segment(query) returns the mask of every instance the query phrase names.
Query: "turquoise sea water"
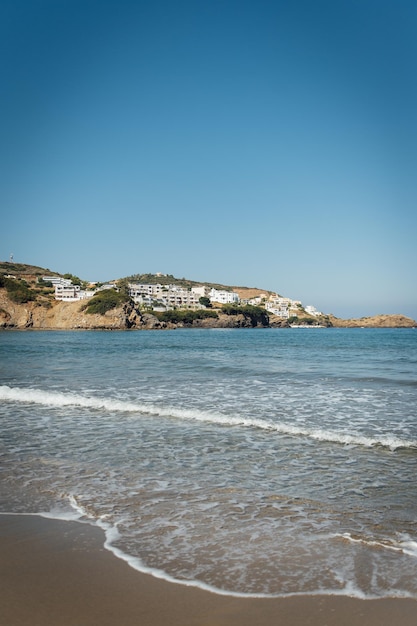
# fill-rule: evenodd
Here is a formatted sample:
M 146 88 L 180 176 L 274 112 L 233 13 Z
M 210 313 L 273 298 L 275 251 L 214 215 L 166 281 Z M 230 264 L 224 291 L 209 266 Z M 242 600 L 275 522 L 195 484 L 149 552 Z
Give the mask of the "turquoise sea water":
M 221 330 L 199 330 L 108 332 L 1 332 L 0 336 L 1 512 L 39 513 L 90 521 L 106 529 L 108 547 L 135 567 L 171 579 L 236 594 L 283 595 L 302 593 L 339 593 L 364 597 L 417 596 L 417 331 L 412 329 L 303 329 Z

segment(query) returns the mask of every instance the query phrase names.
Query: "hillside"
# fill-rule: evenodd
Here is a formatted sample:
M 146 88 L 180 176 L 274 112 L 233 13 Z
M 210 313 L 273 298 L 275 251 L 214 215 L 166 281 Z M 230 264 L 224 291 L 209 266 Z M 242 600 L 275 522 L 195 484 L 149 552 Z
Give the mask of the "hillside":
M 38 281 L 45 275 L 58 275 L 80 280 L 70 274 L 62 274 L 41 267 L 18 263 L 0 262 L 0 328 L 32 329 L 79 329 L 174 328 L 180 326 L 209 327 L 253 327 L 253 320 L 243 313 L 237 312 L 233 315 L 225 315 L 219 308 L 215 317 L 190 321 L 174 322 L 158 319 L 157 314 L 143 313 L 130 301 L 103 314 L 90 314 L 83 310 L 86 306 L 81 302 L 55 301 L 54 290 Z M 417 327 L 417 322 L 402 315 L 379 315 L 365 318 L 345 320 L 330 315 L 308 321 L 305 312 L 300 311 L 299 322 L 304 323 L 318 322 L 326 326 L 343 327 Z M 272 291 L 255 288 L 233 286 L 193 281 L 184 278 L 178 279 L 171 275 L 151 274 L 137 274 L 119 280 L 125 281 L 149 283 L 172 284 L 189 288 L 200 285 L 238 292 L 241 299 L 249 299 L 259 296 L 272 294 Z M 271 327 L 288 327 L 288 321 L 269 315 L 269 323 Z

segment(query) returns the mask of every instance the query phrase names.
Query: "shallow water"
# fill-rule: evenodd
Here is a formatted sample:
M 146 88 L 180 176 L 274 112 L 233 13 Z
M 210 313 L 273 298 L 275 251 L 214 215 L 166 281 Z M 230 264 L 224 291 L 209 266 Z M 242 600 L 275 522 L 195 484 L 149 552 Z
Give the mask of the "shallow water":
M 61 517 L 84 516 L 107 529 L 108 545 L 135 566 L 171 578 L 239 594 L 347 593 L 361 597 L 417 596 L 417 331 L 410 329 L 269 329 L 261 330 L 183 330 L 156 332 L 0 332 L 0 394 L 2 493 L 1 511 L 42 512 Z

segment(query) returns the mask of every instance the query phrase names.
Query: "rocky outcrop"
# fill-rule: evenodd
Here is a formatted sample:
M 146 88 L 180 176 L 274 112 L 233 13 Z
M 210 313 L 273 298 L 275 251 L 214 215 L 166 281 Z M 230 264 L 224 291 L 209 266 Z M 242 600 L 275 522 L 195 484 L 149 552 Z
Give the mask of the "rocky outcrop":
M 151 315 L 142 315 L 138 309 L 131 303 L 127 303 L 121 307 L 110 310 L 103 315 L 95 314 L 89 314 L 84 311 L 82 302 L 74 302 L 52 301 L 41 304 L 34 302 L 30 302 L 23 304 L 16 304 L 7 297 L 5 290 L 0 290 L 0 328 L 29 329 L 62 329 L 66 330 L 81 329 L 118 329 L 141 328 L 162 328 L 166 326 Z
M 288 320 L 274 315 L 269 314 L 271 315 L 269 316 L 270 322 L 270 326 L 273 328 L 288 328 L 289 326 Z
M 186 325 L 181 323 L 169 325 L 173 328 L 182 327 L 205 328 L 253 328 L 251 320 L 242 314 L 234 315 L 228 315 L 219 313 L 217 318 L 195 319 L 191 325 Z M 258 325 L 258 327 L 263 327 L 262 325 Z
M 417 327 L 417 322 L 410 318 L 400 314 L 394 314 L 390 315 L 380 315 L 355 319 L 342 319 L 335 317 L 332 315 L 328 316 L 333 327 L 362 328 L 362 327 L 375 328 L 404 328 Z

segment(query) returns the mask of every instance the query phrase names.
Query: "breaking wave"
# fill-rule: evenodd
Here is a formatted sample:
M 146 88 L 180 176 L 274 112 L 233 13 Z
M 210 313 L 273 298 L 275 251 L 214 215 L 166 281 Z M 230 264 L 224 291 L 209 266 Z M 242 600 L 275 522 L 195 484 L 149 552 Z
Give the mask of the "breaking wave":
M 281 422 L 276 423 L 271 420 L 218 413 L 196 409 L 180 409 L 170 406 L 160 406 L 146 402 L 141 403 L 102 397 L 92 397 L 71 393 L 55 392 L 29 388 L 11 387 L 4 385 L 0 387 L 0 401 L 43 405 L 49 407 L 80 407 L 94 410 L 99 409 L 111 412 L 119 412 L 195 421 L 216 424 L 223 426 L 240 426 L 259 429 L 296 437 L 305 437 L 319 441 L 347 445 L 370 447 L 383 447 L 391 450 L 406 449 L 417 449 L 417 440 L 408 440 L 389 435 L 378 437 L 371 437 L 357 433 L 353 434 L 322 429 L 309 429 Z

